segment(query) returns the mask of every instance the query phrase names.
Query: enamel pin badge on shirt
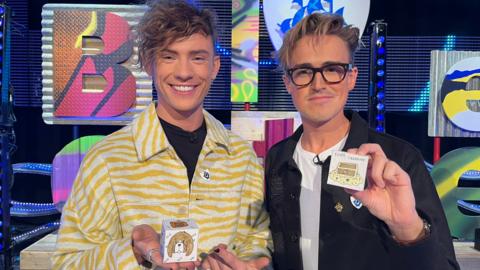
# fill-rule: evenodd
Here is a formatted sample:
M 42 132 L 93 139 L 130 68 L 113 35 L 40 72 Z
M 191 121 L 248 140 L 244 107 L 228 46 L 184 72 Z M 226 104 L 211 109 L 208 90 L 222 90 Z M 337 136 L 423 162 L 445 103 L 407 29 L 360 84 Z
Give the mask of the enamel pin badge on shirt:
M 327 183 L 328 184 L 332 185 L 360 191 L 364 190 L 365 184 L 366 174 L 368 163 L 368 156 L 363 156 L 351 154 L 341 151 L 336 151 L 332 153 L 329 172 Z
M 210 173 L 208 169 L 204 170 L 201 174 L 201 176 L 204 180 L 208 180 L 206 181 L 210 180 Z

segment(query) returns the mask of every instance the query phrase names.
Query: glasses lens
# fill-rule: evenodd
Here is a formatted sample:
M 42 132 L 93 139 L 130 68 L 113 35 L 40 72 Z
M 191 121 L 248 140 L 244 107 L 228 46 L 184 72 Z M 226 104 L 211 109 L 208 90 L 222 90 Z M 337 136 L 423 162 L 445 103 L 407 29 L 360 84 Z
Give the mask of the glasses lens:
M 295 84 L 298 85 L 305 85 L 310 83 L 312 79 L 314 73 L 312 69 L 306 68 L 297 68 L 299 69 L 294 69 L 291 74 L 292 79 Z
M 347 70 L 346 69 L 344 65 L 336 64 L 332 65 L 329 65 L 324 67 L 322 71 L 322 74 L 325 80 L 330 83 L 336 83 L 342 81 L 345 76 Z

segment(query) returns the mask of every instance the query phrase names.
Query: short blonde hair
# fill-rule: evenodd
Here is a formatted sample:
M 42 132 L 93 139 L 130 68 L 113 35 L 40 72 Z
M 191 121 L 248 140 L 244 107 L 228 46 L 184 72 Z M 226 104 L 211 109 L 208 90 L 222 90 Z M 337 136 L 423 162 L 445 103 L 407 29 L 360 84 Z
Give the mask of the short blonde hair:
M 277 57 L 280 65 L 283 70 L 288 69 L 291 60 L 291 56 L 296 45 L 299 40 L 306 36 L 336 35 L 344 41 L 345 41 L 349 49 L 351 61 L 353 63 L 353 55 L 357 49 L 359 44 L 359 29 L 350 25 L 346 25 L 343 17 L 334 14 L 314 13 L 304 18 L 288 31 L 284 37 L 282 46 L 279 51 Z

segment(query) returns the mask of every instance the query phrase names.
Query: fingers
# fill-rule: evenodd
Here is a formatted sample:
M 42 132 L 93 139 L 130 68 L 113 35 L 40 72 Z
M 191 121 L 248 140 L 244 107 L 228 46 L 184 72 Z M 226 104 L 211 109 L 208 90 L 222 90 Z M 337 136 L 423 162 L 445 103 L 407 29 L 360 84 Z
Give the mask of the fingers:
M 178 263 L 177 265 L 178 269 L 193 270 L 195 270 L 195 268 L 197 265 L 193 262 L 184 262 L 182 263 Z
M 347 152 L 353 154 L 362 155 L 366 155 L 370 156 L 367 175 L 369 180 L 368 183 L 369 185 L 374 184 L 380 188 L 385 188 L 385 180 L 383 176 L 387 163 L 391 162 L 387 158 L 380 145 L 376 144 L 363 144 L 358 148 L 353 148 L 348 150 Z
M 148 260 L 148 257 L 156 258 L 157 256 L 161 257 L 160 252 L 155 252 L 155 249 L 159 251 L 160 245 L 159 237 L 155 230 L 151 226 L 144 224 L 138 225 L 133 228 L 131 238 L 132 238 L 133 252 L 138 262 L 141 263 L 145 260 Z M 157 260 L 154 261 L 157 262 Z
M 397 186 L 400 185 L 410 185 L 410 178 L 408 174 L 396 163 L 392 161 L 389 161 L 385 166 L 383 173 L 383 179 L 391 185 Z
M 263 257 L 256 259 L 251 262 L 253 265 L 255 269 L 263 269 L 269 265 L 270 261 L 271 260 L 266 257 Z
M 383 176 L 384 170 L 388 160 L 385 156 L 379 155 L 374 158 L 372 158 L 371 162 L 371 166 L 369 171 L 369 175 L 372 182 L 377 186 L 381 188 L 385 188 L 385 184 Z
M 200 266 L 200 269 L 203 270 L 213 270 L 212 266 L 211 266 L 209 261 L 208 258 L 208 254 L 203 260 Z
M 213 257 L 222 264 L 227 266 L 230 268 L 237 269 L 239 265 L 243 263 L 239 258 L 229 251 L 227 250 L 227 246 L 223 244 L 219 244 L 212 254 Z
M 210 267 L 210 270 L 222 270 L 221 264 L 220 263 L 217 259 L 213 257 L 213 254 L 211 254 L 207 256 L 207 261 Z

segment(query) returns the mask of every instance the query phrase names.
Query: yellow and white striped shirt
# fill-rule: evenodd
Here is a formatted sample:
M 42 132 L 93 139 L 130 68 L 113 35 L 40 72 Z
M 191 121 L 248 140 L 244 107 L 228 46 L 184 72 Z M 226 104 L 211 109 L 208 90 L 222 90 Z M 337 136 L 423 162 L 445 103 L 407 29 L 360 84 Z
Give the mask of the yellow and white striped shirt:
M 270 233 L 268 229 L 269 219 L 263 207 L 264 191 L 263 170 L 249 144 L 238 136 L 225 129 L 222 124 L 207 112 L 204 113 L 207 129 L 207 136 L 199 157 L 191 185 L 189 185 L 186 168 L 169 143 L 163 131 L 155 110 L 156 105 L 152 104 L 129 125 L 110 135 L 93 147 L 84 158 L 69 198 L 63 210 L 61 226 L 57 241 L 57 249 L 53 257 L 54 269 L 140 269 L 131 248 L 131 233 L 134 226 L 142 224 L 149 224 L 160 233 L 163 218 L 193 218 L 198 225 L 200 233 L 198 252 L 207 252 L 217 244 L 222 243 L 229 245 L 238 256 L 245 259 L 261 256 L 270 256 L 268 249 L 272 246 Z M 203 175 L 208 171 L 209 177 Z

